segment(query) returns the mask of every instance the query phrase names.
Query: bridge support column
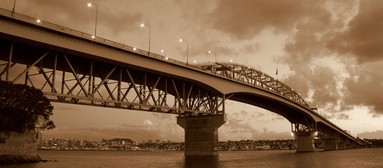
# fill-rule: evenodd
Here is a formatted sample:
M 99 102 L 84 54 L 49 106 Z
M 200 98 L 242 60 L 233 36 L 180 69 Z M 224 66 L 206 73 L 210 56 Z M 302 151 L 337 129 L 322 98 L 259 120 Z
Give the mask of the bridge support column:
M 294 135 L 296 142 L 296 152 L 313 152 L 314 150 L 314 141 L 315 133 L 313 132 L 295 132 Z
M 212 116 L 203 116 L 181 117 L 177 117 L 177 124 L 184 128 L 185 132 L 185 156 L 189 158 L 195 156 L 218 156 L 218 128 L 226 122 L 226 115 L 216 115 Z
M 338 140 L 336 139 L 324 139 L 322 140 L 323 148 L 325 151 L 338 150 Z

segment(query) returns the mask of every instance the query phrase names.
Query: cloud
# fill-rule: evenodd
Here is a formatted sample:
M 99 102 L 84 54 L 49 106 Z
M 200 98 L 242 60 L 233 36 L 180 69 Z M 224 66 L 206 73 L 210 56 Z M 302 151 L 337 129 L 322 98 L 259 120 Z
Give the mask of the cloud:
M 312 88 L 313 92 L 311 96 L 315 103 L 322 107 L 328 104 L 336 104 L 336 101 L 342 96 L 338 92 L 337 83 L 338 81 L 336 72 L 327 66 L 316 66 L 312 68 L 306 65 L 301 65 L 295 69 L 296 73 L 283 81 L 296 89 L 298 93 L 302 93 L 304 97 L 308 97 L 308 93 Z
M 286 133 L 286 128 L 280 129 L 276 129 L 280 132 L 270 131 L 266 128 L 275 129 L 275 124 L 283 124 L 276 127 L 283 127 L 284 123 L 283 120 L 288 121 L 281 116 L 267 111 L 258 111 L 261 109 L 253 110 L 252 111 L 242 110 L 238 112 L 229 113 L 227 117 L 227 121 L 219 130 L 220 140 L 233 140 L 256 139 L 260 140 L 263 139 L 282 139 L 291 138 L 289 133 Z M 271 115 L 266 115 L 267 112 Z
M 348 115 L 344 113 L 339 113 L 336 115 L 336 119 L 341 120 L 349 120 L 350 119 L 349 115 Z
M 375 61 L 383 59 L 383 22 L 380 21 L 380 18 L 383 18 L 383 2 L 375 0 L 361 0 L 359 6 L 359 10 L 357 15 L 352 19 L 348 25 L 348 29 L 344 32 L 337 35 L 332 41 L 329 45 L 330 48 L 338 52 L 342 55 L 347 56 L 350 54 L 356 57 L 358 61 L 362 63 L 367 62 Z
M 84 0 L 68 0 L 62 1 L 40 0 L 36 0 L 34 1 L 30 1 L 18 2 L 17 9 L 20 8 L 23 12 L 25 14 L 53 22 L 57 24 L 66 26 L 70 25 L 74 25 L 77 27 L 69 27 L 83 31 L 93 33 L 94 28 L 95 16 L 96 13 L 94 8 L 92 9 L 87 6 L 88 1 Z M 119 33 L 136 28 L 142 19 L 142 13 L 132 12 L 134 8 L 128 1 L 92 1 L 98 5 L 98 32 L 103 35 L 114 36 L 118 36 Z
M 212 23 L 212 27 L 228 34 L 235 39 L 250 39 L 259 33 L 266 29 L 271 28 L 278 32 L 284 32 L 289 30 L 294 27 L 297 21 L 304 18 L 311 13 L 320 14 L 318 9 L 322 6 L 316 1 L 298 1 L 292 0 L 278 1 L 260 0 L 256 1 L 250 0 L 235 1 L 227 0 L 222 0 L 217 2 L 215 10 L 206 18 L 210 18 L 210 23 Z
M 260 25 L 264 30 L 267 26 L 271 26 L 278 30 L 290 35 L 284 46 L 285 54 L 283 54 L 276 60 L 281 64 L 287 65 L 292 74 L 280 80 L 293 88 L 304 97 L 309 99 L 322 107 L 329 107 L 334 108 L 340 104 L 337 101 L 343 96 L 339 91 L 338 81 L 343 77 L 339 75 L 339 69 L 330 68 L 338 63 L 338 61 L 330 62 L 326 62 L 323 64 L 314 64 L 319 60 L 323 59 L 332 60 L 332 51 L 326 48 L 328 38 L 332 37 L 334 33 L 344 25 L 337 23 L 344 18 L 334 19 L 334 15 L 341 18 L 340 14 L 333 13 L 332 6 L 341 6 L 336 10 L 343 10 L 344 6 L 351 6 L 344 2 L 340 4 L 334 4 L 339 2 L 328 1 L 316 1 L 314 5 L 307 1 L 283 1 L 288 4 L 277 4 L 273 1 L 263 2 L 273 7 L 269 8 L 278 14 L 273 15 L 266 12 L 262 15 L 271 21 L 264 22 L 264 27 L 261 21 Z M 287 6 L 288 9 L 276 12 L 276 10 L 279 5 Z M 279 23 L 280 19 L 290 21 L 287 23 L 283 22 Z M 294 3 L 294 7 L 289 6 Z M 296 12 L 291 12 L 292 9 Z
M 296 27 L 296 31 L 285 46 L 286 54 L 277 61 L 287 64 L 292 72 L 290 76 L 282 80 L 311 101 L 320 108 L 323 108 L 326 116 L 331 118 L 348 119 L 348 115 L 336 114 L 360 105 L 370 107 L 372 113 L 379 114 L 383 113 L 382 97 L 381 92 L 383 88 L 380 84 L 383 78 L 379 69 L 383 64 L 381 60 L 383 53 L 383 49 L 376 46 L 382 46 L 383 30 L 381 31 L 382 23 L 378 21 L 382 14 L 380 11 L 383 3 L 379 1 L 359 1 L 353 2 L 345 1 L 328 1 L 323 4 L 318 16 L 311 15 L 303 22 L 299 22 Z M 372 85 L 374 89 L 370 89 Z
M 358 12 L 349 23 L 347 29 L 343 32 L 338 34 L 328 43 L 328 47 L 339 54 L 342 57 L 350 59 L 350 57 L 355 59 L 354 63 L 348 65 L 346 70 L 350 73 L 350 77 L 345 82 L 345 88 L 348 90 L 345 93 L 345 104 L 348 106 L 364 106 L 368 107 L 375 117 L 381 116 L 383 113 L 383 97 L 381 93 L 383 92 L 383 76 L 381 72 L 381 68 L 383 64 L 383 39 L 383 24 L 378 18 L 383 18 L 383 2 L 372 0 L 364 0 L 360 2 Z
M 381 72 L 381 68 L 383 64 L 383 61 L 378 61 L 376 62 L 366 63 L 362 65 L 357 65 L 353 68 L 354 70 L 352 73 L 352 78 L 349 78 L 344 82 L 348 92 L 346 94 L 345 98 L 345 102 L 347 105 L 366 106 L 370 108 L 371 112 L 379 114 L 383 114 L 383 81 L 383 75 Z
M 367 139 L 381 139 L 383 136 L 383 130 L 376 130 L 378 131 L 370 132 L 365 132 L 358 134 L 358 138 L 359 137 Z

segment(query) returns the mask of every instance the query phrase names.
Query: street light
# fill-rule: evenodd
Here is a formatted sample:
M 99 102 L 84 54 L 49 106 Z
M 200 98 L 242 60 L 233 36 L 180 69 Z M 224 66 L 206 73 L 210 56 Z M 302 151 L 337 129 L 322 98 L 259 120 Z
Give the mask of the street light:
M 167 58 L 166 53 L 163 49 L 161 49 L 161 53 L 163 53 L 165 57 L 165 60 L 168 60 L 168 56 Z
M 97 31 L 97 24 L 98 12 L 98 8 L 97 4 L 93 3 L 89 3 L 91 2 L 87 3 L 87 6 L 90 8 L 94 6 L 95 6 L 96 10 L 95 26 L 94 36 L 93 34 L 92 38 L 95 39 Z
M 149 25 L 147 24 L 141 23 L 140 25 L 142 28 L 147 27 L 148 29 L 149 35 L 148 39 L 149 37 L 149 42 L 148 46 L 149 50 L 148 48 L 148 53 L 150 53 L 150 48 L 151 34 L 151 30 Z
M 188 66 L 188 61 L 189 53 L 188 44 L 187 40 L 186 40 L 182 38 L 181 39 L 180 37 L 179 42 L 185 42 L 186 44 L 187 49 L 186 47 L 187 51 L 187 63 L 186 63 Z
M 213 54 L 215 58 L 215 63 L 217 63 L 216 52 L 212 51 L 209 50 L 208 52 L 209 54 Z
M 12 16 L 11 14 L 12 18 L 15 12 L 16 2 L 16 0 L 14 0 L 14 1 L 12 12 Z

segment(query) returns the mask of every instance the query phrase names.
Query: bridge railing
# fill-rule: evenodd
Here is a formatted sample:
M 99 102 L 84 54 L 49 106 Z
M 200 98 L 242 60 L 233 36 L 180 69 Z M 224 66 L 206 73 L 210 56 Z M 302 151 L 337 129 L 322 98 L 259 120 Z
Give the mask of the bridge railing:
M 73 36 L 87 40 L 92 41 L 106 45 L 116 48 L 146 56 L 162 60 L 184 66 L 188 65 L 184 62 L 179 61 L 174 59 L 168 58 L 162 55 L 154 53 L 149 53 L 148 51 L 137 48 L 121 43 L 110 40 L 100 37 L 97 36 L 93 37 L 93 34 L 86 33 L 60 25 L 55 24 L 45 20 L 29 16 L 15 12 L 10 11 L 6 9 L 0 8 L 0 15 L 10 18 L 11 18 L 34 25 L 42 27 L 64 33 Z

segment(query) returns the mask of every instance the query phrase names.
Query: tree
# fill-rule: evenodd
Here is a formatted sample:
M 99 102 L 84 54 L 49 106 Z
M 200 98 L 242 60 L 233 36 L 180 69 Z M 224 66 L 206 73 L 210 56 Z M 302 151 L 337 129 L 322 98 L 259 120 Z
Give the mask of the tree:
M 53 115 L 53 107 L 48 99 L 43 95 L 42 91 L 31 87 L 26 85 L 8 83 L 10 82 L 0 81 L 0 132 L 10 132 L 12 131 L 22 133 L 30 130 L 34 130 L 37 126 L 43 129 L 51 129 L 55 128 L 54 122 L 50 120 L 50 116 Z

